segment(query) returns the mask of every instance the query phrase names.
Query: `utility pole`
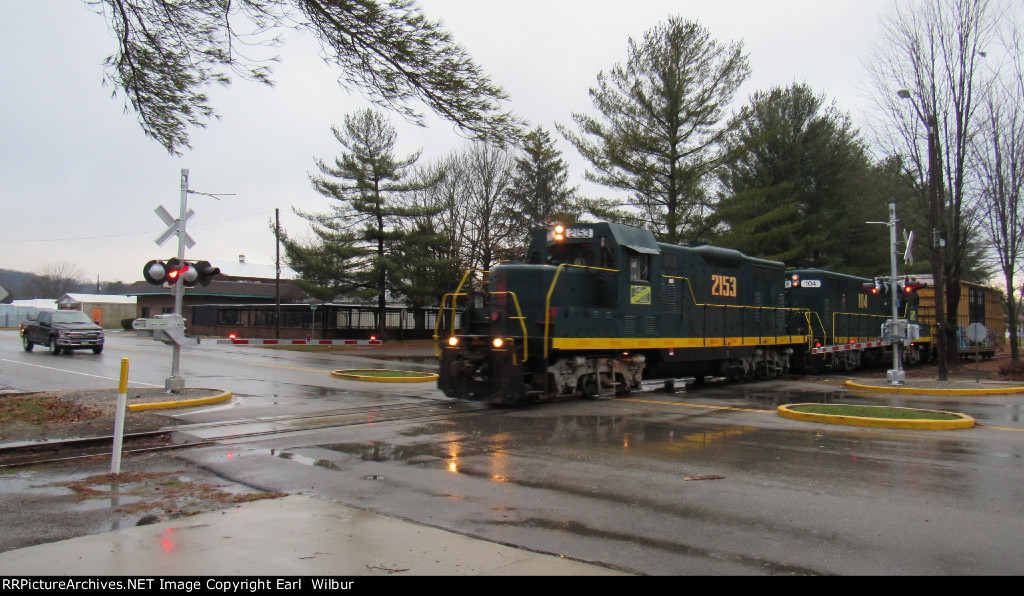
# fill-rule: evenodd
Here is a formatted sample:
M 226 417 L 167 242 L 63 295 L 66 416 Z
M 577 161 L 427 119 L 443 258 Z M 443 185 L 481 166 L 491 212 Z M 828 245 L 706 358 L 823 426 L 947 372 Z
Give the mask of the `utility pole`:
M 280 289 L 281 277 L 280 254 L 280 229 L 279 208 L 275 208 L 275 229 L 276 251 L 276 289 L 275 293 L 276 299 L 275 322 L 275 337 L 280 340 L 281 296 Z
M 891 385 L 902 385 L 905 380 L 905 373 L 902 368 L 902 360 L 901 355 L 902 339 L 898 337 L 898 300 L 900 296 L 900 289 L 897 282 L 898 272 L 897 268 L 898 238 L 897 230 L 898 222 L 895 203 L 890 203 L 889 208 L 890 249 L 891 286 L 890 291 L 892 316 L 889 335 L 892 339 L 892 348 L 893 360 L 892 369 L 887 372 L 887 379 Z

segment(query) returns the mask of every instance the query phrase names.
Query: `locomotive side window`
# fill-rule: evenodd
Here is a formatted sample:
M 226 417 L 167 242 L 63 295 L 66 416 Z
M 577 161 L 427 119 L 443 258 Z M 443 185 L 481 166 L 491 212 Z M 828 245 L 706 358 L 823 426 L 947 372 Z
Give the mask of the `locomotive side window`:
M 644 254 L 635 254 L 630 256 L 630 281 L 650 281 L 650 255 Z

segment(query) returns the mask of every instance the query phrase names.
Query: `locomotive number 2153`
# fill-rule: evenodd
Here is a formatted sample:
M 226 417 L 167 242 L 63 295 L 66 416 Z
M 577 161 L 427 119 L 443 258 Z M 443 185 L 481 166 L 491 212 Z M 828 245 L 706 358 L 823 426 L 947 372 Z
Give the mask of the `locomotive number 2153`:
M 737 297 L 737 279 L 734 277 L 718 275 L 712 275 L 712 281 L 713 283 L 711 293 L 714 296 L 729 297 Z

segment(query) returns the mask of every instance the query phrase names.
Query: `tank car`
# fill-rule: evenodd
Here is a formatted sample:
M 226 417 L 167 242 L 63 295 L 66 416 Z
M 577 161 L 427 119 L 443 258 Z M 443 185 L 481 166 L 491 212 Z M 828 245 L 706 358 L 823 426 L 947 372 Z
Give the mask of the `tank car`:
M 773 377 L 788 371 L 794 349 L 809 340 L 789 328 L 793 312 L 785 305 L 784 284 L 786 273 L 783 263 L 749 257 L 737 251 L 709 246 L 689 247 L 658 243 L 651 232 L 609 222 L 547 227 L 535 232 L 524 263 L 501 263 L 487 272 L 468 272 L 457 291 L 444 297 L 435 335 L 441 354 L 439 388 L 452 397 L 509 405 L 565 395 L 582 394 L 593 398 L 612 397 L 639 388 L 644 380 L 667 380 L 714 375 L 728 378 Z

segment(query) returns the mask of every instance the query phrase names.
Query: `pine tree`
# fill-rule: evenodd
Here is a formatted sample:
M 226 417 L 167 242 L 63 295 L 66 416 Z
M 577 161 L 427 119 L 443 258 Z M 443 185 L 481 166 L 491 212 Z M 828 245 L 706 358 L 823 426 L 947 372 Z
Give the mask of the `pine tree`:
M 580 210 L 576 187 L 567 187 L 568 167 L 547 131 L 538 126 L 524 137 L 520 155 L 515 158 L 515 165 L 510 187 L 506 193 L 509 203 L 508 207 L 512 212 L 525 247 L 532 229 L 544 225 L 548 220 L 575 221 L 579 218 Z
M 377 104 L 397 111 L 410 120 L 422 125 L 424 116 L 411 106 L 418 101 L 471 137 L 496 141 L 512 139 L 519 129 L 519 120 L 500 106 L 508 98 L 502 89 L 492 84 L 468 55 L 436 21 L 428 20 L 411 0 L 237 0 L 192 0 L 188 2 L 165 0 L 83 0 L 105 17 L 118 50 L 105 60 L 105 81 L 125 97 L 125 109 L 135 111 L 145 134 L 155 139 L 171 154 L 190 147 L 188 129 L 218 116 L 204 90 L 215 83 L 230 84 L 229 71 L 243 78 L 269 85 L 276 56 L 266 60 L 252 59 L 250 46 L 279 46 L 283 31 L 294 29 L 311 32 L 321 43 L 324 59 L 342 69 L 338 80 L 343 89 L 359 91 Z M 251 34 L 238 23 L 251 23 Z
M 404 223 L 409 220 L 431 215 L 407 198 L 437 181 L 414 177 L 411 170 L 419 157 L 418 152 L 400 160 L 393 156 L 397 133 L 380 112 L 367 109 L 345 117 L 343 126 L 331 129 L 344 150 L 331 164 L 319 159 L 316 163 L 322 175 L 311 177 L 312 184 L 319 193 L 336 201 L 326 213 L 296 212 L 311 223 L 317 239 L 308 243 L 297 242 L 285 237 L 282 241 L 290 264 L 300 275 L 303 288 L 312 288 L 324 300 L 336 299 L 339 292 L 351 298 L 376 299 L 378 308 L 378 331 L 383 334 L 388 293 L 403 289 L 403 276 L 410 264 L 396 248 L 410 245 Z M 423 266 L 422 260 L 417 260 L 417 266 Z
M 779 260 L 796 267 L 815 267 L 873 274 L 888 262 L 885 228 L 864 223 L 869 220 L 886 220 L 888 203 L 881 189 L 883 171 L 873 169 L 862 143 L 846 116 L 825 105 L 824 97 L 813 93 L 806 85 L 796 85 L 757 93 L 739 117 L 740 126 L 726 144 L 739 157 L 724 168 L 720 178 L 723 189 L 714 219 L 725 225 L 726 231 L 716 242 L 756 256 Z
M 626 210 L 606 210 L 605 215 L 623 213 L 624 217 L 641 220 L 664 241 L 673 242 L 704 235 L 709 203 L 708 182 L 723 158 L 719 145 L 730 128 L 724 114 L 738 87 L 749 75 L 749 66 L 739 41 L 726 46 L 712 39 L 708 31 L 696 23 L 674 18 L 646 33 L 640 44 L 630 39 L 626 65 L 616 65 L 609 74 L 599 73 L 597 87 L 589 90 L 595 107 L 602 118 L 573 114 L 581 134 L 574 134 L 561 125 L 559 130 L 595 168 L 585 174 L 589 180 L 629 194 Z

